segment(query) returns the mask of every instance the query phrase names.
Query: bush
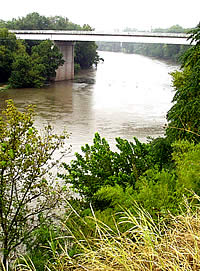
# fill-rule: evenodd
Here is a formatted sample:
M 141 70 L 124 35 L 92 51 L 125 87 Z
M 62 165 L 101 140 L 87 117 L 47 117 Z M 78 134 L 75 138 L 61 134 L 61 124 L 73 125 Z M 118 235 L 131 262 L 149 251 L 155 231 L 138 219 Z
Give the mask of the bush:
M 173 159 L 175 160 L 176 166 L 176 171 L 178 176 L 177 187 L 177 194 L 182 195 L 183 193 L 185 194 L 189 194 L 190 196 L 190 190 L 194 191 L 197 195 L 200 195 L 200 144 L 197 144 L 191 143 L 187 141 L 180 141 L 173 144 L 174 151 L 173 154 Z
M 134 188 L 136 181 L 143 172 L 145 172 L 149 167 L 154 166 L 154 160 L 151 154 L 151 148 L 149 144 L 141 143 L 135 138 L 135 144 L 126 140 L 120 138 L 116 138 L 117 143 L 116 145 L 120 152 L 113 152 L 110 148 L 109 143 L 96 132 L 93 142 L 94 143 L 91 147 L 87 144 L 81 148 L 83 154 L 76 153 L 76 160 L 72 160 L 70 164 L 62 163 L 67 173 L 58 175 L 63 178 L 67 183 L 71 184 L 73 189 L 81 195 L 82 195 L 87 202 L 93 201 L 94 194 L 101 188 L 107 185 L 113 186 L 118 185 L 124 189 L 128 186 L 132 186 Z
M 177 198 L 176 191 L 176 187 L 177 179 L 176 175 L 174 171 L 169 172 L 168 170 L 164 170 L 160 171 L 157 169 L 148 169 L 142 177 L 137 181 L 136 186 L 135 200 L 142 206 L 155 218 L 159 216 L 165 216 L 169 210 L 174 213 L 177 213 L 177 208 L 182 198 Z

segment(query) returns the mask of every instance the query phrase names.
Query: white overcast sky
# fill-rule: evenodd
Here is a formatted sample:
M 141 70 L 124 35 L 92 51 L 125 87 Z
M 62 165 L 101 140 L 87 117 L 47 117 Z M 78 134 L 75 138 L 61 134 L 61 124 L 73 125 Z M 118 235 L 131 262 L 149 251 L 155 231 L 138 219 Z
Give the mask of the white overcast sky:
M 149 30 L 158 27 L 167 28 L 173 25 L 178 24 L 186 28 L 194 27 L 200 22 L 200 0 L 2 0 L 0 7 L 0 19 L 7 20 L 24 16 L 32 12 L 37 12 L 41 15 L 50 16 L 60 15 L 68 18 L 71 22 L 76 23 L 81 25 L 88 24 L 98 30 L 112 30 L 117 29 L 121 30 L 126 27 L 137 28 L 140 30 Z

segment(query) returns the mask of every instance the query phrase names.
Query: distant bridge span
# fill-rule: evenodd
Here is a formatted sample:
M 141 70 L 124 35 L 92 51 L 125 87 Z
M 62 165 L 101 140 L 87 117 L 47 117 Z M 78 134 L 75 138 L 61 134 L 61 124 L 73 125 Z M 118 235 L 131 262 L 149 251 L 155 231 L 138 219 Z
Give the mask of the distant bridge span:
M 174 44 L 181 44 L 188 45 L 191 43 L 188 40 L 189 35 L 182 33 L 162 33 L 140 32 L 119 32 L 109 33 L 90 31 L 74 31 L 52 30 L 9 30 L 14 33 L 18 39 L 31 40 L 50 40 L 54 41 L 59 48 L 63 55 L 65 62 L 63 66 L 60 66 L 56 72 L 56 81 L 68 80 L 74 78 L 74 43 L 77 41 L 95 41 L 118 42 L 126 42 L 141 43 Z

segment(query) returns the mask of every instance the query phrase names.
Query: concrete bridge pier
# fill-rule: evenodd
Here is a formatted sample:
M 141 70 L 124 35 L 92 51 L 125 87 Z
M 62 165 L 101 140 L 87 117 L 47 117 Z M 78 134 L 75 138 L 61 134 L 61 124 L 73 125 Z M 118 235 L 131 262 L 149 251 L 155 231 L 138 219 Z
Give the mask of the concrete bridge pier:
M 56 71 L 56 76 L 55 81 L 60 81 L 74 79 L 74 42 L 64 41 L 54 41 L 54 42 L 60 50 L 63 55 L 64 63 L 63 65 L 59 67 Z

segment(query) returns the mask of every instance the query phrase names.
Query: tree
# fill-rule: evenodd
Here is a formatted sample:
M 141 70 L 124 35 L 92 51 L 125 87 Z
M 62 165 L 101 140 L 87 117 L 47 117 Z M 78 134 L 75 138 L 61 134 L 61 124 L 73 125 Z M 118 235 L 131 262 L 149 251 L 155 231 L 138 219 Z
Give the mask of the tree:
M 61 188 L 49 176 L 49 172 L 55 164 L 53 155 L 58 148 L 63 145 L 64 141 L 67 136 L 66 133 L 60 136 L 53 134 L 50 126 L 46 127 L 42 137 L 33 125 L 33 107 L 28 106 L 23 113 L 18 111 L 11 100 L 8 101 L 6 110 L 2 112 L 2 116 L 0 119 L 0 240 L 4 267 L 6 266 L 10 255 L 18 246 L 24 243 L 34 229 L 41 225 L 41 217 L 45 221 L 51 216 L 53 209 L 59 207 L 61 196 Z
M 168 111 L 167 118 L 169 122 L 168 128 L 166 129 L 166 133 L 169 138 L 173 141 L 179 139 L 187 139 L 191 141 L 200 142 L 200 127 L 199 123 L 200 117 L 200 23 L 195 29 L 191 31 L 191 35 L 190 37 L 191 41 L 195 41 L 197 45 L 190 47 L 182 57 L 182 71 L 177 71 L 172 73 L 173 81 L 173 85 L 176 91 L 173 100 L 174 104 L 170 110 Z
M 20 17 L 17 19 L 13 18 L 11 21 L 7 21 L 5 24 L 8 29 L 26 29 L 30 30 L 35 29 L 35 30 L 44 29 L 49 29 L 49 20 L 45 16 L 41 16 L 39 13 L 35 12 L 31 13 L 30 13 L 25 17 Z
M 41 75 L 47 79 L 45 80 L 50 80 L 50 78 L 55 76 L 56 74 L 55 70 L 59 67 L 59 66 L 64 64 L 64 60 L 62 59 L 62 55 L 59 50 L 58 47 L 49 40 L 48 40 L 41 42 L 39 45 L 35 46 L 32 47 L 32 52 L 31 56 L 33 64 L 40 64 L 44 65 L 44 69 Z
M 109 143 L 96 132 L 93 142 L 94 143 L 91 147 L 87 144 L 81 148 L 83 154 L 75 153 L 76 159 L 72 160 L 70 164 L 62 163 L 66 171 L 66 174 L 59 174 L 64 179 L 66 183 L 70 183 L 77 193 L 83 196 L 86 201 L 93 201 L 94 194 L 102 187 L 108 185 L 113 186 L 117 184 L 124 188 L 129 185 L 134 188 L 135 183 L 139 176 L 150 167 L 154 165 L 154 158 L 150 155 L 151 151 L 151 147 L 150 144 L 140 143 L 135 137 L 135 144 L 126 140 L 120 138 L 116 138 L 116 146 L 120 152 L 115 152 L 110 149 Z
M 98 46 L 97 46 L 95 42 L 77 42 L 75 48 L 75 59 L 74 57 L 75 62 L 79 64 L 81 68 L 82 68 L 86 69 L 91 67 L 93 64 L 97 65 L 97 63 L 101 60 L 98 55 L 97 51 L 96 51 Z
M 8 32 L 8 30 L 4 28 L 0 29 L 0 82 L 4 82 L 7 81 L 11 73 L 11 67 L 14 60 L 14 55 L 18 48 L 18 45 L 19 43 L 13 33 Z
M 32 86 L 36 87 L 40 87 L 44 84 L 45 78 L 40 76 L 39 72 L 35 73 L 34 74 L 33 67 L 31 60 L 31 57 L 25 52 L 22 54 L 20 54 L 15 57 L 15 60 L 12 66 L 12 69 L 11 76 L 9 79 L 9 84 L 14 88 L 32 87 Z
M 73 23 L 69 22 L 68 18 L 60 16 L 47 17 L 43 16 L 36 12 L 33 12 L 28 14 L 24 17 L 20 17 L 17 19 L 14 18 L 10 21 L 5 22 L 0 20 L 0 27 L 2 24 L 4 28 L 5 27 L 9 29 L 15 29 L 42 30 L 54 30 L 52 29 L 59 30 L 81 30 L 81 26 Z
M 100 61 L 104 61 L 103 58 L 100 58 L 97 52 L 97 48 L 98 48 L 97 44 L 94 42 L 77 42 L 75 46 L 75 56 L 74 60 L 76 64 L 80 65 L 81 68 L 85 69 L 90 68 L 94 63 L 96 67 L 97 65 Z M 84 24 L 82 28 L 82 30 L 87 31 L 94 31 L 94 30 L 90 25 L 86 24 Z
M 56 72 L 55 71 L 58 67 L 64 63 L 64 60 L 62 59 L 62 55 L 57 47 L 51 41 L 47 40 L 48 41 L 43 41 L 38 45 L 33 46 L 31 52 L 31 56 L 25 51 L 23 51 L 19 54 L 15 56 L 15 59 L 12 65 L 12 71 L 9 80 L 10 85 L 14 88 L 31 87 L 42 87 L 45 83 L 45 82 L 50 80 L 51 78 L 55 76 Z

